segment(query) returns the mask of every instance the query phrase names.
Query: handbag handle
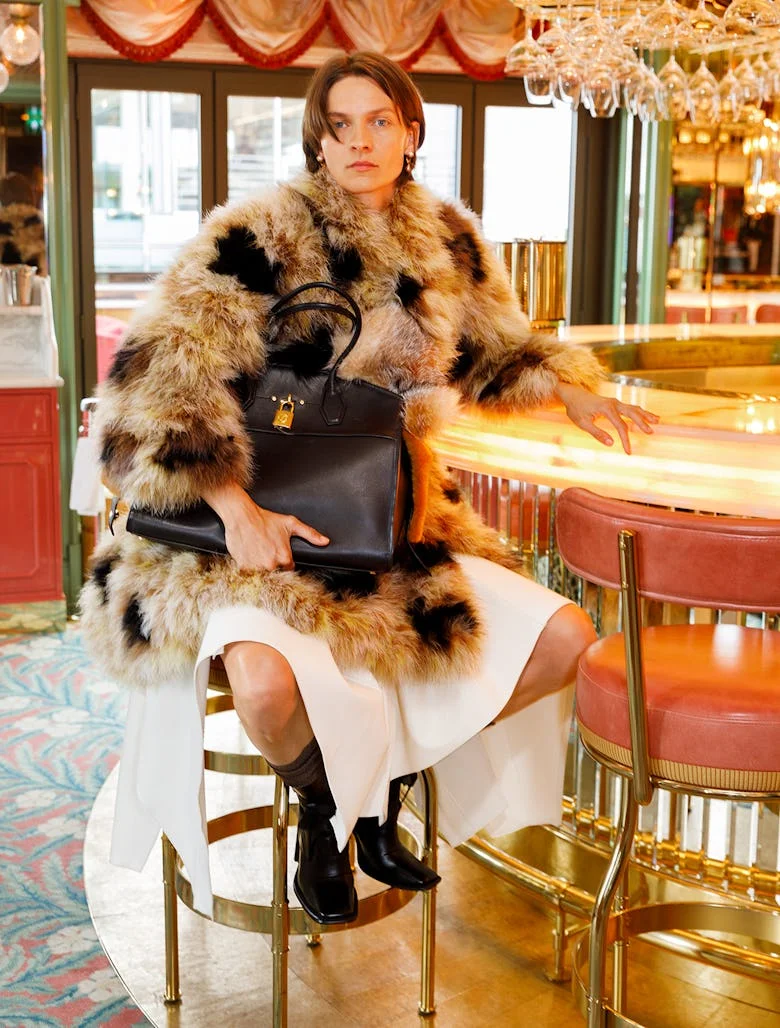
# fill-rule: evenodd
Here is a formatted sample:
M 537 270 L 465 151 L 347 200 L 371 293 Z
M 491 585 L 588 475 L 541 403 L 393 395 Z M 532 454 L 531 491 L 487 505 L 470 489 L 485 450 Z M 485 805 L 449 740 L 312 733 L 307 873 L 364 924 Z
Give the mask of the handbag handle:
M 337 387 L 337 373 L 340 366 L 356 345 L 362 329 L 362 317 L 359 307 L 350 294 L 340 287 L 331 283 L 319 281 L 304 284 L 297 287 L 279 299 L 270 309 L 270 316 L 275 318 L 301 312 L 316 310 L 325 310 L 344 315 L 351 321 L 353 328 L 352 336 L 348 344 L 336 360 L 329 374 L 321 403 L 321 414 L 328 425 L 338 425 L 343 418 L 345 410 L 344 402 Z M 288 303 L 301 293 L 315 289 L 325 289 L 336 293 L 348 303 L 349 308 L 325 301 L 314 301 L 292 304 Z

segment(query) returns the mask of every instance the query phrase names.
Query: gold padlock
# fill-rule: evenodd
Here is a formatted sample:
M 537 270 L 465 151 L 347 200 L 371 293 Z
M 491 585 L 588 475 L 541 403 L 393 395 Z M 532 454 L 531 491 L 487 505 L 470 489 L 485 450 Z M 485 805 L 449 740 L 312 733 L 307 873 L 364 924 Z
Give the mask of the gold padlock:
M 293 424 L 295 406 L 292 397 L 288 394 L 288 398 L 279 400 L 279 406 L 274 415 L 272 424 L 274 428 L 282 430 L 290 430 Z

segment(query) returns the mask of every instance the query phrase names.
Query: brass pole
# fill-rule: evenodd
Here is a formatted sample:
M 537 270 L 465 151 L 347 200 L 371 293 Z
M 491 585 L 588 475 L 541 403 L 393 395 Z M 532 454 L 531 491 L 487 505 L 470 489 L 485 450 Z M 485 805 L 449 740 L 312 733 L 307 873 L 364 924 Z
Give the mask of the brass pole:
M 627 988 L 627 951 L 628 943 L 625 937 L 623 922 L 617 921 L 616 941 L 613 945 L 613 1008 L 620 1013 L 625 1011 Z M 621 913 L 627 908 L 628 890 L 628 864 L 620 879 L 614 903 L 615 913 Z M 623 788 L 627 788 L 629 783 L 623 782 Z
M 273 1028 L 287 1028 L 288 1019 L 287 970 L 289 943 L 289 908 L 287 894 L 287 840 L 289 796 L 287 787 L 278 776 L 275 781 L 273 851 L 272 943 L 273 971 Z
M 717 196 L 720 154 L 722 145 L 718 133 L 715 142 L 713 177 L 710 188 L 710 201 L 708 209 L 708 239 L 707 268 L 705 278 L 705 286 L 707 297 L 705 312 L 706 323 L 710 324 L 712 320 L 712 295 L 714 271 L 715 236 L 715 227 L 717 212 Z
M 164 900 L 165 952 L 165 984 L 164 1003 L 169 1004 L 178 1004 L 181 1000 L 179 975 L 177 897 L 175 886 L 176 862 L 176 850 L 167 836 L 162 834 L 162 857 Z
M 606 1013 L 604 1001 L 604 985 L 607 935 L 610 911 L 615 892 L 627 868 L 636 828 L 638 808 L 628 781 L 624 783 L 621 792 L 621 808 L 618 833 L 609 866 L 599 888 L 592 914 L 589 945 L 588 1028 L 606 1028 Z
M 435 1014 L 435 940 L 436 918 L 436 897 L 437 889 L 434 888 L 423 894 L 421 972 L 421 990 L 418 1010 L 421 1015 L 428 1016 Z M 434 772 L 428 768 L 420 775 L 424 798 L 425 812 L 423 842 L 423 861 L 435 871 L 437 867 L 438 813 L 437 787 Z
M 624 619 L 624 632 L 633 771 L 633 789 L 637 803 L 647 805 L 652 797 L 643 674 L 641 660 L 641 628 L 639 611 L 634 536 L 632 532 L 624 529 L 619 532 L 619 553 Z

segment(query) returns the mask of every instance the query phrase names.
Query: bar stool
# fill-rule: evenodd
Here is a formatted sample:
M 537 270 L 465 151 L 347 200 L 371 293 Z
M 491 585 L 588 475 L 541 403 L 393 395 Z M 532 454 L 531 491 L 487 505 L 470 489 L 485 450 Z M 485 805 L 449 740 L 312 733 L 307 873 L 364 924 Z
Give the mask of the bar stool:
M 758 306 L 755 315 L 755 321 L 758 323 L 780 323 L 780 304 L 774 304 L 766 303 Z
M 214 895 L 213 921 L 230 927 L 271 935 L 273 968 L 273 1027 L 287 1027 L 287 957 L 290 935 L 305 935 L 310 946 L 319 945 L 322 934 L 352 929 L 378 921 L 409 904 L 416 893 L 389 887 L 360 900 L 358 918 L 349 924 L 321 925 L 311 921 L 301 908 L 289 909 L 287 882 L 287 827 L 297 823 L 297 807 L 289 807 L 289 788 L 275 775 L 274 805 L 234 811 L 207 822 L 208 844 L 242 833 L 267 828 L 273 829 L 273 893 L 270 907 Z M 177 897 L 193 910 L 192 885 L 183 872 L 182 861 L 170 840 L 162 835 L 165 927 L 165 1003 L 180 1003 Z M 419 774 L 423 803 L 423 844 L 402 824 L 397 825 L 404 844 L 434 870 L 437 862 L 437 805 L 435 776 L 430 769 Z M 422 894 L 421 992 L 418 1010 L 421 1015 L 434 1015 L 434 973 L 436 888 Z M 271 775 L 275 774 L 260 754 L 229 753 L 204 749 L 205 770 L 244 775 Z M 218 657 L 211 664 L 208 687 L 218 694 L 207 697 L 206 716 L 234 709 L 233 698 L 224 665 Z
M 730 932 L 780 944 L 780 915 L 738 905 L 682 902 L 641 905 L 609 915 L 617 890 L 626 895 L 625 877 L 637 823 L 638 805 L 649 804 L 655 787 L 712 797 L 742 800 L 780 800 L 780 631 L 732 624 L 689 624 L 641 628 L 640 597 L 699 607 L 769 614 L 780 611 L 780 521 L 677 512 L 601 497 L 582 489 L 568 489 L 559 497 L 557 513 L 558 547 L 565 564 L 579 576 L 621 592 L 624 631 L 594 642 L 580 658 L 576 688 L 576 717 L 583 744 L 598 763 L 622 776 L 621 807 L 614 851 L 596 898 L 589 933 L 579 942 L 574 956 L 573 987 L 590 1028 L 637 1025 L 620 1012 L 625 988 L 624 944 L 632 935 L 676 929 Z M 606 946 L 615 942 L 617 998 L 605 999 Z

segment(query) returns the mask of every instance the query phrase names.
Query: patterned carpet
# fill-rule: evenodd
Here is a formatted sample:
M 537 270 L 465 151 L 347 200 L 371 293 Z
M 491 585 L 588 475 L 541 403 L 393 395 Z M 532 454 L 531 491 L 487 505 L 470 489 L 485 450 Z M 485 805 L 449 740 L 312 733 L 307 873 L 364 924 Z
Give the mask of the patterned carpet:
M 76 627 L 70 626 L 62 633 L 0 637 L 0 1028 L 43 1026 L 119 1028 L 149 1023 L 131 1001 L 101 949 L 90 920 L 83 888 L 83 843 L 88 816 L 99 788 L 118 759 L 125 700 L 116 687 L 100 679 L 87 662 Z

